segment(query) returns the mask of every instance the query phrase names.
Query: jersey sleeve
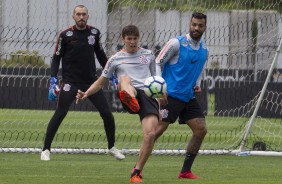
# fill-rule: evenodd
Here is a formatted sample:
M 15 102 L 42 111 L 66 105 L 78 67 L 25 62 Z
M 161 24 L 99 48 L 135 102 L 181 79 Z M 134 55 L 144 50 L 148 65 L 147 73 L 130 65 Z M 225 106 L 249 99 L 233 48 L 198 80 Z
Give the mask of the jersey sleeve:
M 112 56 L 108 61 L 105 66 L 101 75 L 104 77 L 109 79 L 111 77 L 115 70 L 114 62 L 115 58 L 115 56 Z
M 95 54 L 98 60 L 98 61 L 103 68 L 105 68 L 105 66 L 107 62 L 108 59 L 101 44 L 100 38 L 101 40 L 100 31 L 97 36 L 99 38 L 96 40 L 95 49 Z
M 156 59 L 156 75 L 157 75 L 161 76 L 162 68 L 166 62 L 167 62 L 172 58 L 179 53 L 180 44 L 179 43 L 178 39 L 174 38 L 170 40 L 169 40 L 164 47 L 163 47 L 158 56 Z
M 150 68 L 149 67 L 152 76 L 155 76 L 156 74 L 156 70 L 155 57 L 153 53 L 151 53 L 150 58 L 151 59 Z
M 53 55 L 51 63 L 51 77 L 57 77 L 57 76 L 59 69 L 61 59 L 64 53 L 65 47 L 63 34 L 62 31 L 59 35 L 58 39 L 57 40 Z

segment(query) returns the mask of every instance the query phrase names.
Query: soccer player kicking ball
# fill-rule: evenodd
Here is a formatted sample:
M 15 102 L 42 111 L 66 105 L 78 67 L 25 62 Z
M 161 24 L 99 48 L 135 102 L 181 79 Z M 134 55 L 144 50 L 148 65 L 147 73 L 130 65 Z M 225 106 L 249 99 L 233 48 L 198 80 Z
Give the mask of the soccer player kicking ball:
M 102 88 L 110 77 L 115 73 L 119 81 L 118 85 L 119 97 L 125 110 L 132 114 L 138 114 L 140 118 L 143 132 L 143 139 L 138 158 L 135 166 L 131 171 L 130 183 L 142 183 L 142 174 L 141 172 L 151 153 L 155 142 L 155 133 L 159 118 L 159 106 L 156 100 L 147 96 L 143 91 L 145 79 L 155 74 L 154 68 L 155 68 L 154 56 L 151 51 L 138 47 L 139 37 L 139 31 L 137 27 L 133 25 L 128 25 L 122 29 L 122 40 L 124 44 L 124 48 L 111 57 L 107 63 L 101 75 L 97 81 L 92 84 L 86 92 L 78 91 L 77 96 L 77 102 L 86 98 L 94 94 Z
M 200 84 L 201 80 L 201 74 L 206 61 L 208 57 L 208 50 L 205 44 L 201 39 L 202 36 L 206 29 L 206 15 L 199 13 L 193 13 L 189 26 L 189 34 L 175 38 L 170 40 L 161 51 L 156 60 L 156 69 L 157 75 L 161 75 L 167 83 L 167 98 L 160 98 L 162 120 L 159 125 L 156 133 L 158 138 L 167 129 L 170 123 L 174 123 L 178 118 L 180 124 L 187 124 L 191 129 L 193 133 L 190 141 L 187 146 L 185 158 L 182 169 L 178 176 L 180 178 L 195 179 L 200 178 L 191 172 L 191 168 L 195 158 L 199 150 L 203 140 L 207 132 L 204 114 L 203 114 L 202 110 L 195 97 L 196 94 L 201 92 Z

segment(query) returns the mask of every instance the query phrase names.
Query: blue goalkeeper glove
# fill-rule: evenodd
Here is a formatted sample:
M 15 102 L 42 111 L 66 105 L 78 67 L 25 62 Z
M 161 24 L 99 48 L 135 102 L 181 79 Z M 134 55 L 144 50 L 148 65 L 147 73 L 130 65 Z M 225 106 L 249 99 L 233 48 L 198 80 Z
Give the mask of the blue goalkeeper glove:
M 58 80 L 57 77 L 51 77 L 50 82 L 48 97 L 48 100 L 52 101 L 56 101 L 60 91 L 58 84 Z
M 117 90 L 118 88 L 118 81 L 117 77 L 115 73 L 114 72 L 110 78 L 112 84 L 114 88 L 114 90 Z

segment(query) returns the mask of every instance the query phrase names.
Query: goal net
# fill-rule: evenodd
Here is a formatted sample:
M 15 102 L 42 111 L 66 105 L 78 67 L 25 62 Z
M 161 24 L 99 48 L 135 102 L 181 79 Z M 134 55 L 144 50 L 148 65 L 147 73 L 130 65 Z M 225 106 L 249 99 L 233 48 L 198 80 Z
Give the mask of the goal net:
M 280 155 L 282 148 L 282 58 L 280 52 L 281 46 L 282 24 L 281 19 L 282 5 L 280 0 L 257 1 L 203 0 L 87 0 L 80 1 L 74 0 L 21 0 L 1 0 L 0 5 L 0 112 L 0 152 L 40 152 L 42 147 L 47 126 L 56 106 L 55 102 L 49 102 L 47 98 L 50 75 L 50 62 L 58 33 L 74 23 L 71 16 L 75 5 L 82 4 L 88 6 L 90 17 L 88 23 L 101 30 L 102 36 L 102 44 L 109 57 L 123 46 L 120 37 L 122 27 L 129 24 L 134 24 L 139 27 L 141 35 L 140 46 L 153 50 L 156 56 L 164 45 L 170 38 L 187 33 L 189 20 L 194 11 L 204 12 L 207 16 L 207 30 L 203 37 L 209 48 L 209 57 L 205 67 L 202 85 L 203 93 L 198 97 L 206 116 L 208 131 L 202 146 L 200 153 L 207 154 L 236 154 L 246 150 L 250 154 L 263 154 Z M 106 153 L 107 143 L 102 121 L 94 106 L 86 101 L 77 105 L 72 104 L 69 113 L 62 123 L 54 139 L 52 146 L 54 152 L 77 153 Z M 137 153 L 141 143 L 142 137 L 141 128 L 138 116 L 130 115 L 123 110 L 114 90 L 110 84 L 103 88 L 114 114 L 116 123 L 116 146 L 125 153 Z M 192 134 L 187 125 L 180 125 L 176 122 L 157 140 L 153 154 L 183 154 L 187 144 Z M 97 64 L 99 74 L 102 68 Z

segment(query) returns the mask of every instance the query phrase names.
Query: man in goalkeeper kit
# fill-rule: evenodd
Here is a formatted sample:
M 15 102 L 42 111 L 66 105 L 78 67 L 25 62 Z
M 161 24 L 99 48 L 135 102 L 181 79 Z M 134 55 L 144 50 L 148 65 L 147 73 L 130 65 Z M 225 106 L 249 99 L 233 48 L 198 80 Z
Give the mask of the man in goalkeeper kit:
M 155 132 L 159 118 L 159 106 L 156 100 L 147 96 L 143 90 L 145 79 L 155 74 L 155 58 L 152 51 L 138 47 L 140 35 L 139 37 L 139 31 L 137 27 L 133 25 L 128 25 L 123 28 L 122 33 L 122 40 L 124 44 L 124 48 L 111 57 L 107 63 L 101 75 L 98 80 L 94 82 L 86 92 L 78 91 L 77 96 L 77 102 L 89 97 L 99 91 L 111 77 L 114 73 L 117 76 L 118 82 L 119 97 L 125 110 L 132 114 L 137 114 L 139 115 L 143 132 L 143 139 L 136 165 L 132 168 L 130 182 L 133 183 L 142 183 L 142 170 L 152 151 L 155 141 Z
M 207 131 L 204 114 L 200 106 L 195 97 L 195 95 L 201 92 L 200 84 L 201 82 L 201 74 L 206 61 L 208 57 L 208 51 L 207 47 L 201 38 L 206 29 L 206 15 L 199 13 L 193 13 L 189 26 L 189 34 L 177 37 L 172 39 L 165 45 L 156 59 L 156 73 L 164 78 L 167 84 L 167 98 L 160 98 L 159 101 L 161 105 L 160 109 L 162 118 L 160 122 L 156 133 L 158 138 L 168 128 L 169 124 L 173 123 L 178 119 L 180 124 L 186 124 L 192 129 L 192 136 L 187 146 L 186 151 L 185 158 L 182 169 L 178 176 L 180 178 L 195 179 L 200 178 L 191 172 L 191 168 L 195 158 L 199 150 Z
M 79 5 L 74 8 L 73 17 L 75 25 L 61 32 L 58 38 L 51 64 L 51 78 L 48 99 L 52 101 L 58 100 L 56 110 L 48 125 L 43 149 L 41 155 L 41 160 L 50 160 L 50 154 L 51 144 L 56 133 L 60 125 L 67 114 L 70 107 L 75 98 L 78 89 L 86 90 L 97 79 L 94 52 L 98 60 L 102 67 L 104 67 L 107 61 L 106 55 L 100 44 L 100 32 L 97 28 L 87 25 L 87 21 L 89 17 L 88 10 L 85 6 Z M 119 150 L 114 147 L 115 141 L 115 121 L 102 89 L 94 95 L 89 96 L 88 98 L 97 109 L 99 112 L 103 120 L 108 144 L 109 153 L 119 160 L 126 158 Z M 58 80 L 57 76 L 61 59 L 62 61 L 62 81 L 60 85 L 60 91 L 59 93 Z

